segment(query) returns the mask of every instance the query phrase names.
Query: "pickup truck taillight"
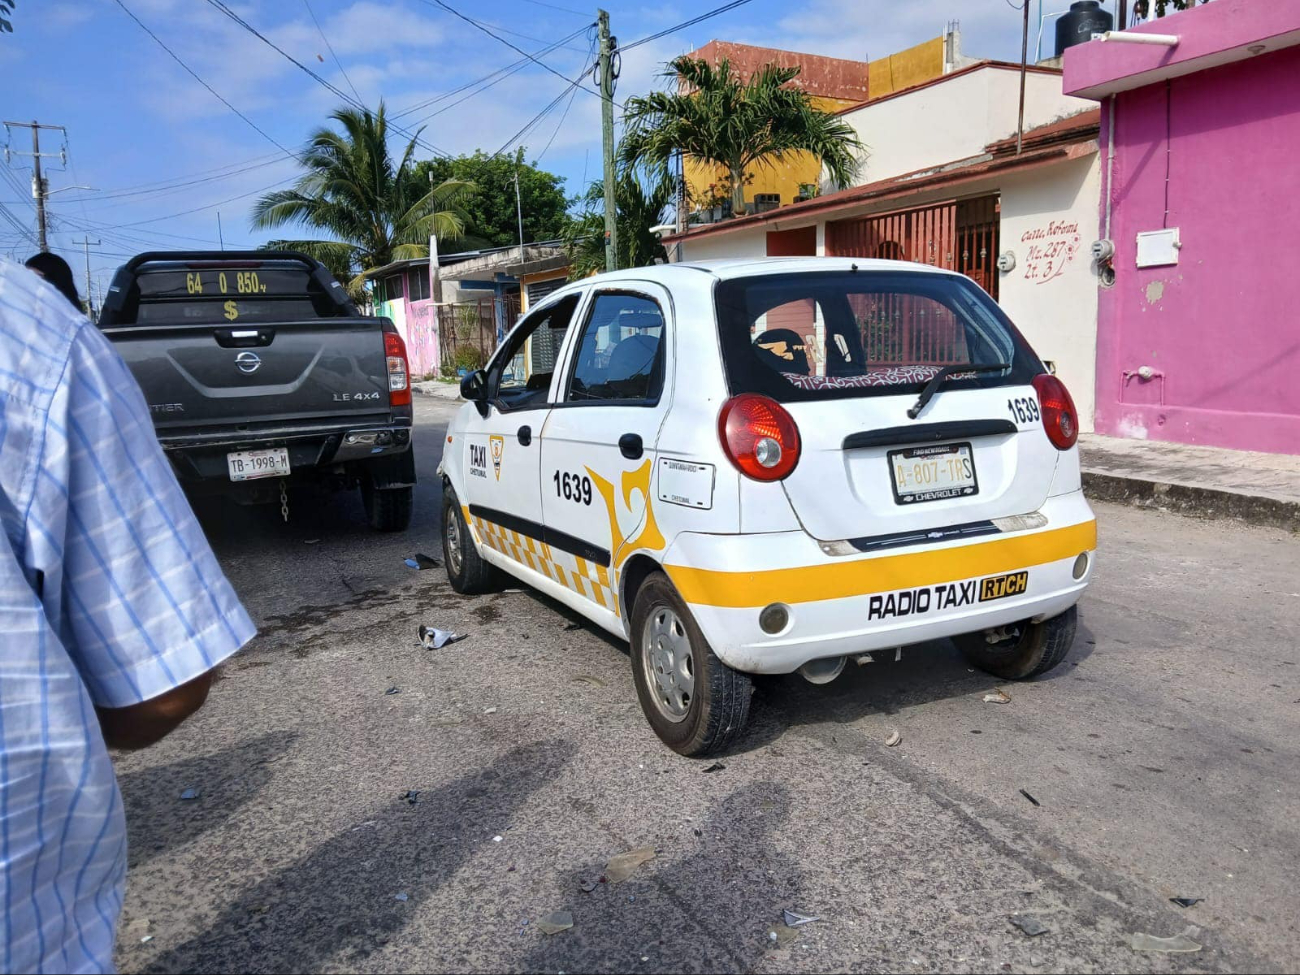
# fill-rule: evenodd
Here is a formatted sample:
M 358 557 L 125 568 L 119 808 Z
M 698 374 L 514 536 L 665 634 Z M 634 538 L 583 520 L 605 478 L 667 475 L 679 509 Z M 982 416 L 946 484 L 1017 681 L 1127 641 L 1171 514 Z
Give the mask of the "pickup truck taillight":
M 383 332 L 390 397 L 390 406 L 411 405 L 411 392 L 409 378 L 409 366 L 405 344 L 400 335 L 395 332 Z

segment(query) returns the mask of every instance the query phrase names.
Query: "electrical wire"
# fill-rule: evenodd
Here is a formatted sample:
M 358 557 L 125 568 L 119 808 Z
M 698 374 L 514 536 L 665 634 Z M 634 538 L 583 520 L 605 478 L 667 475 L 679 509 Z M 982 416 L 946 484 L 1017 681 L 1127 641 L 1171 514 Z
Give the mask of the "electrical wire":
M 569 101 L 556 126 L 546 144 L 538 155 L 534 158 L 534 164 L 540 163 L 541 160 L 553 143 L 564 123 L 576 97 L 577 91 L 576 86 L 569 97 Z
M 172 214 L 118 225 L 122 227 L 136 227 L 171 219 L 214 208 L 238 200 L 263 193 L 282 185 L 287 182 L 297 179 L 297 175 L 291 175 L 264 187 L 208 204 L 192 208 Z
M 122 10 L 189 74 L 229 109 L 263 137 L 287 155 L 296 159 L 299 157 L 269 135 L 213 88 L 194 71 L 130 10 L 122 0 L 114 0 Z
M 0 215 L 24 237 L 29 240 L 33 245 L 38 244 L 38 240 L 34 232 L 29 229 L 4 205 L 0 203 Z
M 267 155 L 263 155 L 213 168 L 158 180 L 112 188 L 93 197 L 96 201 L 120 196 L 144 194 L 168 189 L 175 185 L 190 185 L 195 183 L 208 181 L 209 174 L 213 174 L 210 179 L 218 179 L 225 175 L 233 175 L 283 161 L 285 157 L 278 153 Z M 232 169 L 236 171 L 227 174 L 223 171 Z
M 362 97 L 348 75 L 311 8 L 309 0 L 302 0 L 312 21 L 343 76 L 358 101 L 363 101 Z
M 733 0 L 731 2 L 671 27 L 639 39 L 628 44 L 620 46 L 619 50 L 626 51 L 688 28 L 706 20 L 744 5 L 753 0 Z
M 545 7 L 559 11 L 573 14 L 578 16 L 587 17 L 590 13 L 550 3 L 543 0 L 526 0 L 526 2 L 532 3 L 538 6 Z

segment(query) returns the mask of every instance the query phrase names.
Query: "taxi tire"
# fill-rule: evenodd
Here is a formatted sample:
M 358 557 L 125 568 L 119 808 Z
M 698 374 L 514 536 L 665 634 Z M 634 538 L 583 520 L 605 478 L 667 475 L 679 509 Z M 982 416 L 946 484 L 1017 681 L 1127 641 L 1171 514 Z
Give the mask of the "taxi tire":
M 646 718 L 660 739 L 676 752 L 688 757 L 701 757 L 724 750 L 740 737 L 747 724 L 753 688 L 750 676 L 730 668 L 715 655 L 686 605 L 664 573 L 656 571 L 646 578 L 636 595 L 631 620 L 631 658 L 638 698 Z M 651 695 L 648 676 L 645 672 L 641 643 L 648 619 L 657 607 L 665 605 L 672 609 L 683 622 L 690 643 L 695 681 L 695 692 L 686 718 L 679 722 L 670 721 L 660 713 Z
M 1064 660 L 1073 643 L 1077 625 L 1077 606 L 1072 606 L 1062 614 L 1040 622 L 1026 625 L 1018 641 L 1013 645 L 1005 647 L 989 646 L 982 633 L 966 634 L 953 640 L 968 660 L 982 670 L 1005 680 L 1027 680 L 1048 672 Z
M 475 595 L 491 592 L 501 588 L 501 571 L 483 559 L 477 550 L 469 528 L 465 521 L 459 500 L 449 484 L 445 484 L 443 492 L 442 513 L 440 524 L 444 564 L 450 585 L 458 594 Z M 447 521 L 449 517 L 455 518 L 458 523 L 461 554 L 459 574 L 454 571 L 455 560 L 450 557 Z

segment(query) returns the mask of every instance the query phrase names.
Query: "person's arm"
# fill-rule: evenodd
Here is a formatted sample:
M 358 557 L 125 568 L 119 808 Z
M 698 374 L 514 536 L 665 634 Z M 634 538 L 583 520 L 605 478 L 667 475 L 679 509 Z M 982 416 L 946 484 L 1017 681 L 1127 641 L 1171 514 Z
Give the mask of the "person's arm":
M 182 685 L 141 703 L 120 708 L 95 708 L 105 741 L 110 747 L 127 750 L 141 749 L 156 743 L 176 729 L 183 721 L 202 707 L 208 695 L 213 680 L 211 670 Z
M 42 526 L 38 536 L 53 541 L 43 559 L 48 601 L 56 601 L 61 639 L 84 682 L 99 717 L 105 743 L 118 748 L 143 748 L 163 738 L 203 705 L 212 683 L 212 670 L 254 636 L 255 629 L 224 576 L 159 445 L 145 401 L 127 367 L 102 334 L 87 324 L 74 337 L 62 381 L 52 397 L 34 514 Z

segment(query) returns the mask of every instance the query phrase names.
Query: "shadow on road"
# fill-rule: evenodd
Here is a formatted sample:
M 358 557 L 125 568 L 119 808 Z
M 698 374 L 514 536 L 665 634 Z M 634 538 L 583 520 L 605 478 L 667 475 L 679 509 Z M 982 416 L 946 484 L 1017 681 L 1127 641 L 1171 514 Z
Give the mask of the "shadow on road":
M 583 893 L 578 883 L 604 874 L 604 862 L 595 862 L 565 878 L 547 910 L 570 910 L 574 919 L 574 928 L 537 941 L 537 935 L 526 933 L 533 946 L 511 969 L 518 971 L 590 971 L 751 972 L 770 949 L 768 926 L 781 921 L 781 908 L 799 909 L 804 890 L 798 865 L 775 851 L 770 839 L 788 823 L 790 802 L 788 790 L 779 783 L 764 781 L 742 786 L 718 802 L 702 826 L 697 848 L 670 861 L 659 859 L 640 867 L 633 877 L 620 884 L 598 884 L 593 892 Z M 727 839 L 745 837 L 743 856 Z
M 330 967 L 364 971 L 368 955 L 384 946 L 415 914 L 420 903 L 455 874 L 476 849 L 484 822 L 505 823 L 528 801 L 532 793 L 554 778 L 576 749 L 566 740 L 550 740 L 512 749 L 484 769 L 423 793 L 415 806 L 395 800 L 373 813 L 374 818 L 339 833 L 293 864 L 249 890 L 222 913 L 208 931 L 155 958 L 146 971 L 238 971 L 305 972 Z
M 145 768 L 119 776 L 128 829 L 129 868 L 135 870 L 159 855 L 195 840 L 253 799 L 270 780 L 270 766 L 287 752 L 297 735 L 282 731 L 269 733 L 240 745 L 202 756 L 188 758 L 160 767 Z M 200 801 L 181 801 L 180 794 L 191 787 L 200 790 Z

